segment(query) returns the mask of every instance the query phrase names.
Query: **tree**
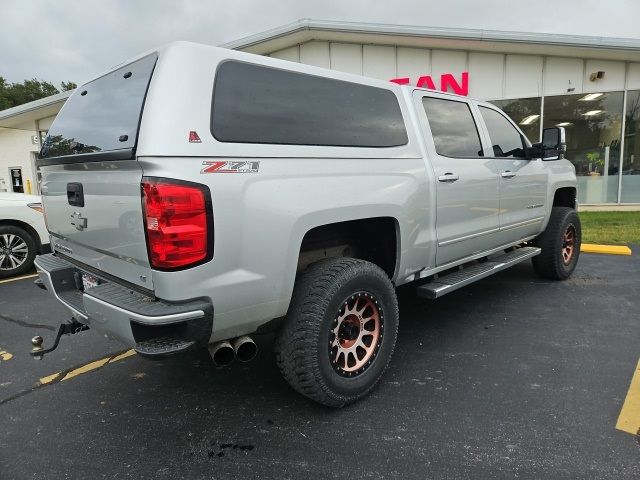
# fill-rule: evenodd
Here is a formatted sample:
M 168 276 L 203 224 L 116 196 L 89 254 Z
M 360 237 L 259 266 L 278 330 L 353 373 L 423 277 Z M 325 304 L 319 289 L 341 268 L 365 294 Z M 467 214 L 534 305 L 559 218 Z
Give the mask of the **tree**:
M 61 87 L 62 91 L 65 91 L 74 90 L 77 88 L 77 84 L 73 82 L 63 82 L 65 81 L 61 82 Z
M 10 83 L 0 76 L 0 110 L 3 110 L 59 93 L 77 88 L 76 84 L 72 82 L 61 82 L 60 90 L 51 83 L 46 81 L 41 81 L 35 78 L 30 80 L 25 80 L 21 83 Z

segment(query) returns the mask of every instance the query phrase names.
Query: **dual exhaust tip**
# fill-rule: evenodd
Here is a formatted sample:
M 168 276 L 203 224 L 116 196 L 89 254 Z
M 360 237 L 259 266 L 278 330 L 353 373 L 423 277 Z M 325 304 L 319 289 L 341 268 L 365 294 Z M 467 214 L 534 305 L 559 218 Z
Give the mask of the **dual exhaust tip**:
M 242 362 L 248 362 L 254 359 L 257 353 L 257 346 L 253 340 L 248 336 L 242 336 L 230 341 L 225 340 L 209 346 L 209 352 L 216 366 L 225 366 L 231 364 L 236 358 Z

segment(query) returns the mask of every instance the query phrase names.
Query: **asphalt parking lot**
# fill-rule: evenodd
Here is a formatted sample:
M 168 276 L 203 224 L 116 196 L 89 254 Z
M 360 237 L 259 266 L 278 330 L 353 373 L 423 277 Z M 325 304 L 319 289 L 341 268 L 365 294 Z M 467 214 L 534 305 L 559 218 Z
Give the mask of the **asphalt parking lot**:
M 636 247 L 632 257 L 583 255 L 573 278 L 560 284 L 536 279 L 528 262 L 432 302 L 417 298 L 408 288 L 400 292 L 401 321 L 397 348 L 389 370 L 372 396 L 357 404 L 337 411 L 323 408 L 294 393 L 278 375 L 268 337 L 259 337 L 260 354 L 254 363 L 217 370 L 202 353 L 154 363 L 135 356 L 116 357 L 127 349 L 92 330 L 62 339 L 60 348 L 38 363 L 29 357 L 30 337 L 41 333 L 50 346 L 54 327 L 65 318 L 65 311 L 45 292 L 32 285 L 33 278 L 0 284 L 0 479 L 103 478 L 532 478 L 640 478 L 640 437 L 615 429 L 640 353 L 640 256 Z M 80 367 L 108 357 L 96 368 Z

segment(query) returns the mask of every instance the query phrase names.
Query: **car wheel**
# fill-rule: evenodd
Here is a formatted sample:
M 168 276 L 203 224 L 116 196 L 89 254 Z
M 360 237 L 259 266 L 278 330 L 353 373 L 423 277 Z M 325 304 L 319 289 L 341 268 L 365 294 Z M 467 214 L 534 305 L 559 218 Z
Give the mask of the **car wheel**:
M 579 217 L 575 210 L 567 207 L 553 207 L 550 219 L 546 229 L 533 243 L 542 249 L 540 254 L 532 258 L 534 270 L 539 276 L 546 279 L 563 280 L 569 277 L 576 267 L 580 253 L 581 241 L 581 225 Z
M 37 245 L 35 240 L 28 232 L 21 228 L 11 225 L 2 225 L 0 228 L 0 278 L 4 278 L 25 273 L 33 268 L 33 262 L 36 255 Z
M 381 377 L 391 358 L 396 341 L 399 315 L 395 289 L 384 271 L 370 262 L 349 258 L 336 258 L 321 261 L 310 266 L 297 280 L 285 323 L 276 342 L 277 363 L 285 379 L 295 390 L 317 402 L 330 407 L 342 407 L 361 398 L 370 392 Z

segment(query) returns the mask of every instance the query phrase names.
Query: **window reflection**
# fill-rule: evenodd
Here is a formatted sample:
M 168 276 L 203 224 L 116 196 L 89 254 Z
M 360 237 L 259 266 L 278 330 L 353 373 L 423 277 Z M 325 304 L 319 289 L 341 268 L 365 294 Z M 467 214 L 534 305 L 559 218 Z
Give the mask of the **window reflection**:
M 618 179 L 619 169 L 623 95 L 621 91 L 596 94 L 582 94 L 545 97 L 543 128 L 558 126 L 564 127 L 566 131 L 567 149 L 566 157 L 575 165 L 578 178 L 578 201 L 585 204 L 602 203 L 616 203 L 618 199 Z
M 491 102 L 502 110 L 516 123 L 531 142 L 536 143 L 539 141 L 540 131 L 541 105 L 541 98 L 536 97 L 534 98 L 528 98 L 504 100 L 497 100 Z
M 625 136 L 624 157 L 622 169 L 622 178 L 621 201 L 624 203 L 640 203 L 640 91 L 629 91 L 627 94 Z

